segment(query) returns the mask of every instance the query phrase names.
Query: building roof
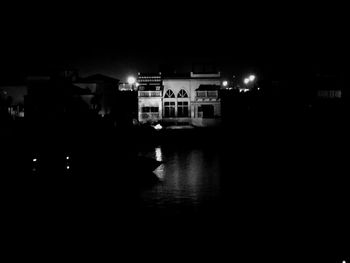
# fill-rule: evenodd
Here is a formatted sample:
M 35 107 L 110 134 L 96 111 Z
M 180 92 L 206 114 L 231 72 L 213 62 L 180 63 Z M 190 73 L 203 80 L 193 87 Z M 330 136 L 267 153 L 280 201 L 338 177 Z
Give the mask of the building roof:
M 91 90 L 87 88 L 85 89 L 79 87 L 75 85 L 70 85 L 70 87 L 69 87 L 71 90 L 72 95 L 92 95 L 92 94 Z
M 138 77 L 158 77 L 162 75 L 162 73 L 160 72 L 156 73 L 138 72 Z
M 221 73 L 219 72 L 195 72 L 197 73 L 191 72 L 190 75 L 191 73 L 191 78 L 219 78 L 221 77 Z
M 191 72 L 187 73 L 175 73 L 165 74 L 163 75 L 163 79 L 220 79 L 220 73 L 196 73 Z
M 196 89 L 196 91 L 215 91 L 220 89 L 220 85 L 200 85 L 199 88 Z

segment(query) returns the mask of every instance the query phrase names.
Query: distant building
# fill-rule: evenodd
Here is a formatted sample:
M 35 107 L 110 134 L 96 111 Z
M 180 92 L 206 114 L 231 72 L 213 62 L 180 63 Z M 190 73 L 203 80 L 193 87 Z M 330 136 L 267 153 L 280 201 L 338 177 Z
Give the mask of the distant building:
M 161 74 L 155 75 L 148 75 L 139 74 L 138 83 L 140 83 L 138 94 L 139 100 L 139 121 L 143 123 L 161 121 L 165 123 L 176 125 L 211 126 L 218 125 L 221 121 L 221 103 L 219 93 L 221 83 L 220 78 L 220 73 L 212 73 L 196 74 L 192 73 L 186 74 L 173 74 L 162 76 Z
M 94 113 L 103 116 L 111 113 L 116 103 L 116 97 L 119 80 L 98 74 L 83 78 L 79 78 L 76 72 L 67 70 L 45 74 L 38 74 L 29 76 L 26 81 L 27 93 L 24 100 L 25 116 L 30 118 L 49 119 L 56 119 L 65 116 L 76 116 L 84 114 L 87 115 Z
M 52 73 L 53 74 L 32 75 L 27 78 L 27 93 L 24 100 L 25 116 L 30 119 L 53 120 L 58 119 L 68 114 L 87 112 L 89 111 L 89 105 L 82 100 L 81 96 L 86 94 L 90 95 L 90 91 L 84 90 L 72 83 L 72 79 L 60 74 Z
M 2 105 L 1 107 L 5 107 L 6 106 L 6 109 L 5 109 L 12 118 L 19 118 L 24 117 L 24 98 L 27 93 L 27 87 L 23 84 L 19 85 L 17 84 L 13 84 L 15 85 L 10 85 L 0 86 L 0 100 L 7 103 L 3 103 L 7 105 Z
M 329 75 L 317 75 L 315 79 L 315 83 L 314 84 L 316 88 L 317 94 L 317 98 L 322 99 L 340 99 L 344 97 L 343 90 L 344 86 L 343 79 L 337 76 Z

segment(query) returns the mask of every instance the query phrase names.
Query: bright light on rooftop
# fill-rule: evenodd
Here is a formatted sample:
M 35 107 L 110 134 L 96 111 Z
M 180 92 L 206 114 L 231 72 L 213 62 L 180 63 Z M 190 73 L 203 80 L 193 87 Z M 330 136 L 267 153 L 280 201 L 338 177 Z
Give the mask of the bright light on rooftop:
M 136 81 L 135 77 L 131 76 L 129 76 L 127 80 L 128 84 L 132 85 L 136 83 Z

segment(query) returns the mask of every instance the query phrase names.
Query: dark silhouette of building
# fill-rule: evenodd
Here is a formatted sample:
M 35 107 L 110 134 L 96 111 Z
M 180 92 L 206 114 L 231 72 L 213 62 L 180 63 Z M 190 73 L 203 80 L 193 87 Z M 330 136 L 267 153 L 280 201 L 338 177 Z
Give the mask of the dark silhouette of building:
M 119 80 L 111 77 L 100 74 L 96 74 L 83 78 L 79 78 L 73 83 L 77 86 L 83 89 L 91 91 L 89 92 L 95 96 L 90 101 L 90 106 L 95 109 L 98 109 L 98 114 L 102 116 L 114 114 L 112 113 L 116 110 L 117 92 L 118 92 Z
M 119 80 L 98 74 L 81 79 L 75 71 L 64 70 L 66 71 L 58 71 L 47 74 L 38 74 L 27 77 L 27 94 L 25 97 L 25 115 L 28 120 L 33 121 L 37 121 L 42 123 L 71 124 L 76 124 L 80 122 L 93 122 L 97 119 L 106 116 L 111 116 L 116 107 L 116 103 L 117 91 Z

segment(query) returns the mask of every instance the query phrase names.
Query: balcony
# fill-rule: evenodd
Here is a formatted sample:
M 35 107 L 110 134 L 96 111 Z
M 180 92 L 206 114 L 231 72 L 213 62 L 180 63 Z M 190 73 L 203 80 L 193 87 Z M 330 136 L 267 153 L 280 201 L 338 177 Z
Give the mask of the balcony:
M 138 93 L 138 97 L 162 97 L 162 92 L 160 91 L 139 91 Z
M 145 120 L 155 120 L 159 119 L 160 116 L 159 113 L 140 113 L 140 119 Z

